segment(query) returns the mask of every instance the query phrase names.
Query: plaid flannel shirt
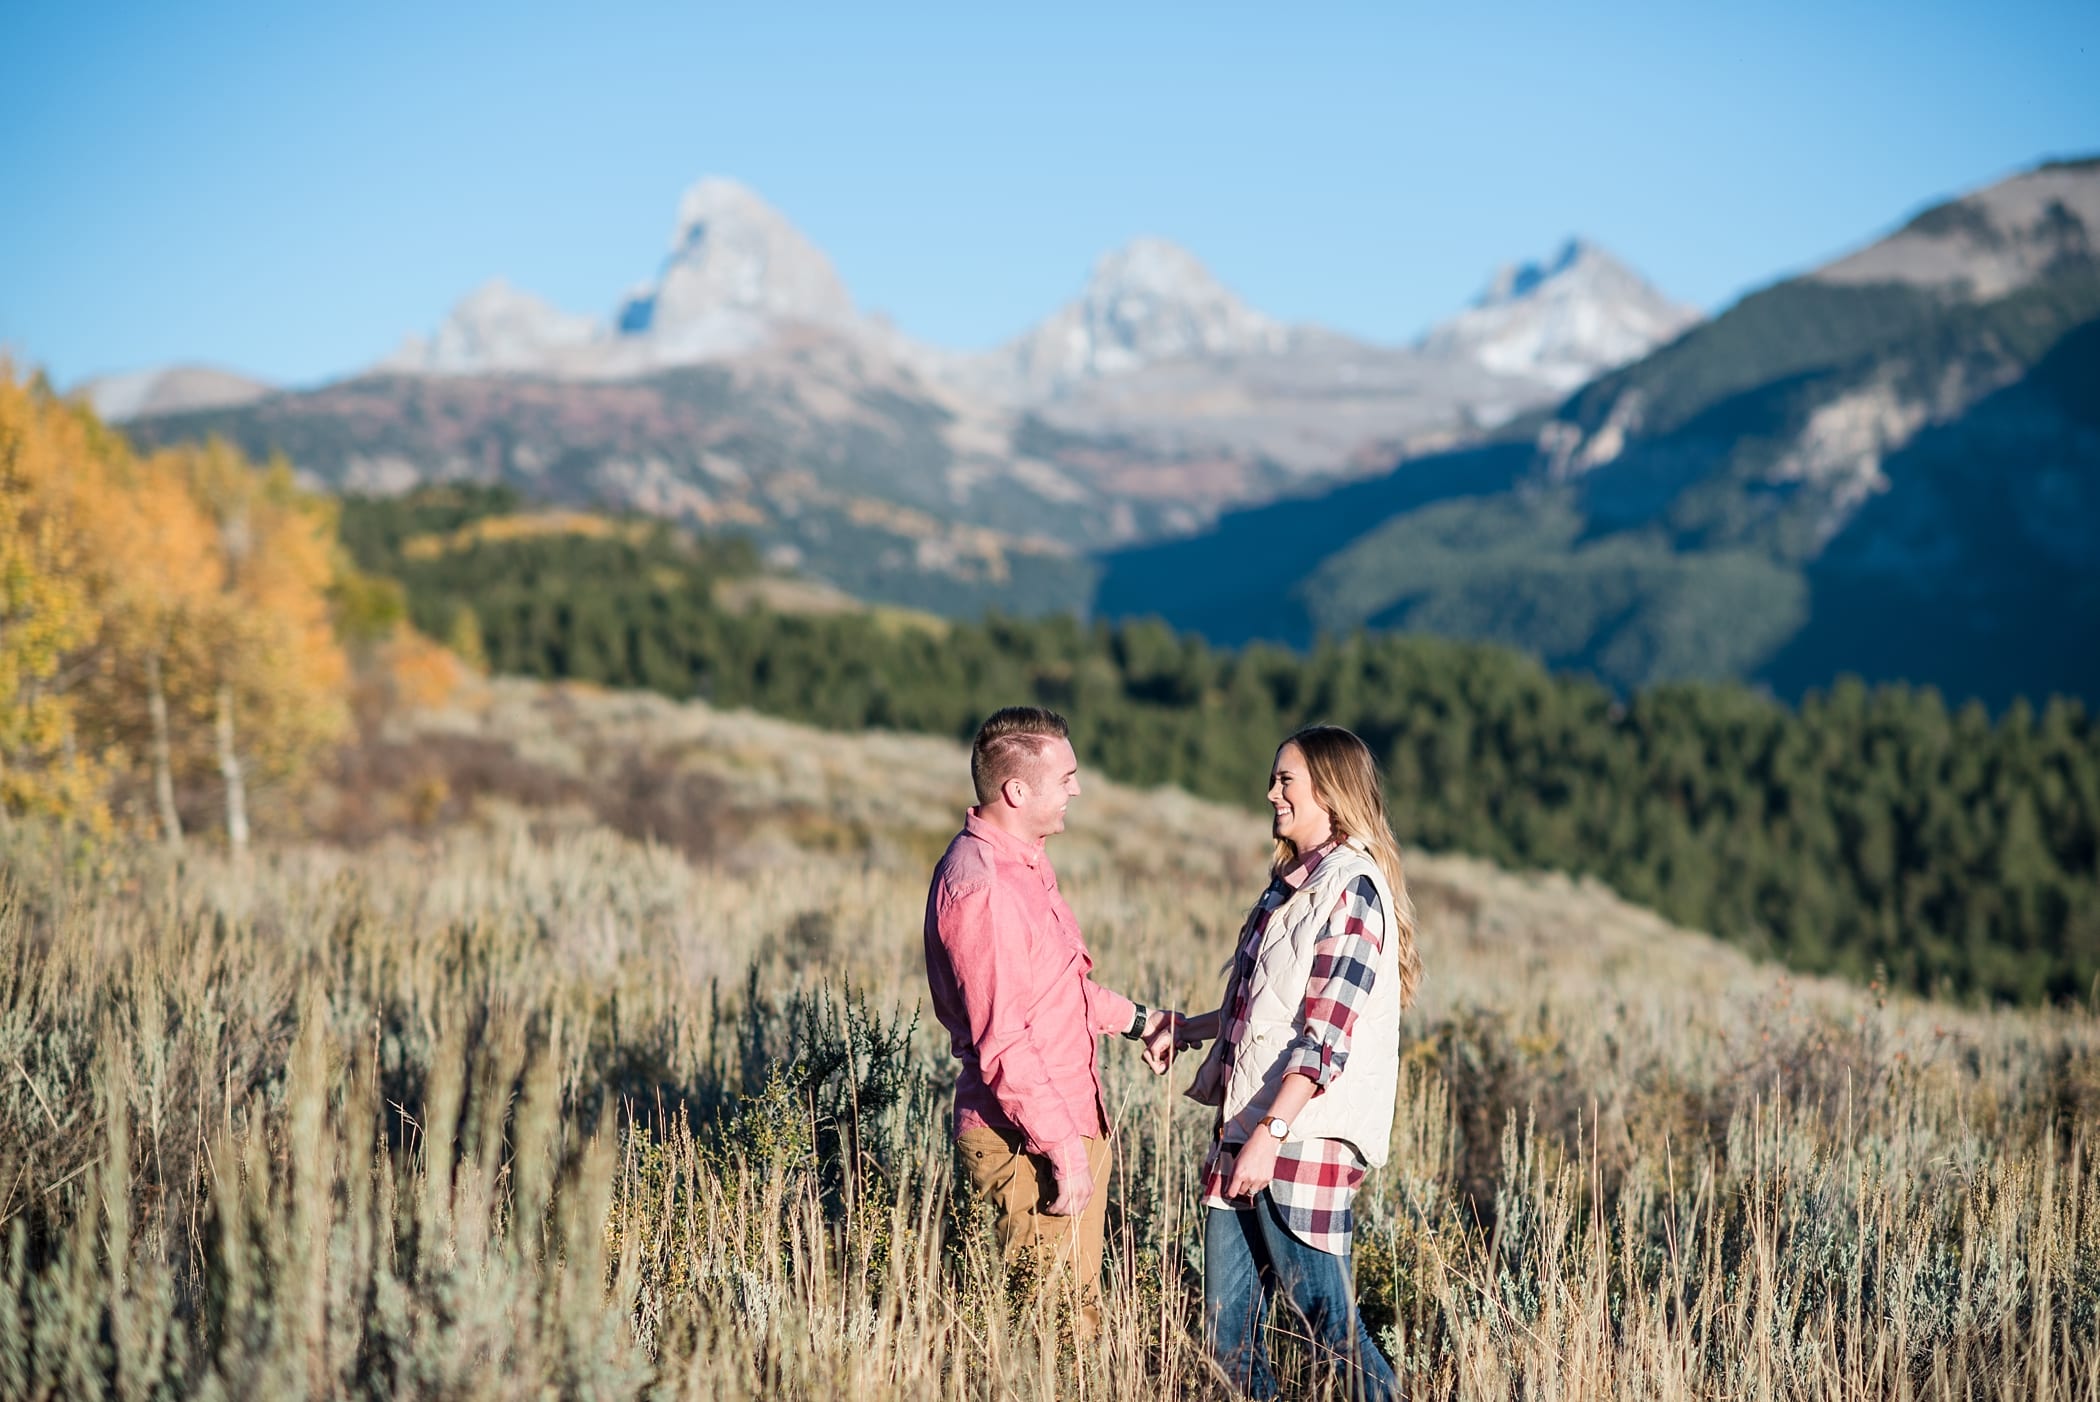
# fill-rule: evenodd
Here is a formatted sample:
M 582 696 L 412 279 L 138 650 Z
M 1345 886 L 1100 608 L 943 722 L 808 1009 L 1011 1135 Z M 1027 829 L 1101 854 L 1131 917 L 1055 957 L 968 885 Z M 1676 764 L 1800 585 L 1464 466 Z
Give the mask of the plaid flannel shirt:
M 1303 1028 L 1286 1052 L 1284 1072 L 1307 1075 L 1319 1095 L 1342 1070 L 1348 1058 L 1350 1035 L 1372 985 L 1387 922 L 1373 882 L 1367 877 L 1351 882 L 1328 915 L 1315 955 L 1302 1005 Z M 1346 1140 L 1315 1139 L 1281 1145 L 1269 1191 L 1289 1232 L 1307 1246 L 1338 1256 L 1348 1253 L 1354 1228 L 1353 1199 L 1367 1172 L 1364 1164 Z M 1258 903 L 1235 957 L 1233 1005 L 1225 1010 L 1220 1036 L 1233 1048 L 1247 1031 L 1247 984 L 1271 916 L 1309 879 L 1337 844 L 1331 843 L 1304 853 L 1273 880 Z M 1203 1169 L 1203 1203 L 1209 1208 L 1242 1208 L 1247 1204 L 1226 1198 L 1236 1145 L 1215 1144 Z

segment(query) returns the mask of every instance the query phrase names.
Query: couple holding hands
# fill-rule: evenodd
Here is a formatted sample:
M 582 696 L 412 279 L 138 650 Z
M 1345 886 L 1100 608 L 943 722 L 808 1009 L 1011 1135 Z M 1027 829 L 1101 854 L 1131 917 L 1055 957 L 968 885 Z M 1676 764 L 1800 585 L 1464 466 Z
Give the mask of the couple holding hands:
M 1082 1337 L 1098 1329 L 1109 1129 L 1097 1059 L 1098 1036 L 1112 1031 L 1143 1043 L 1146 1064 L 1164 1073 L 1178 1050 L 1211 1044 L 1187 1095 L 1216 1109 L 1213 1140 L 1202 1170 L 1205 1341 L 1236 1387 L 1258 1398 L 1277 1392 L 1260 1331 L 1272 1299 L 1282 1297 L 1353 1395 L 1384 1402 L 1400 1395 L 1393 1371 L 1361 1324 L 1351 1280 L 1352 1201 L 1368 1170 L 1385 1162 L 1397 1087 L 1400 1016 L 1421 979 L 1412 911 L 1373 756 L 1356 734 L 1322 725 L 1295 732 L 1276 752 L 1268 790 L 1275 842 L 1270 881 L 1244 923 L 1218 1008 L 1196 1016 L 1145 1008 L 1091 980 L 1092 961 L 1044 849 L 1081 787 L 1065 720 L 1041 707 L 1011 707 L 992 715 L 977 732 L 970 761 L 978 803 L 934 870 L 924 924 L 931 1001 L 960 1062 L 954 1120 L 956 1151 L 973 1193 L 993 1207 L 1001 1250 L 1074 1288 Z

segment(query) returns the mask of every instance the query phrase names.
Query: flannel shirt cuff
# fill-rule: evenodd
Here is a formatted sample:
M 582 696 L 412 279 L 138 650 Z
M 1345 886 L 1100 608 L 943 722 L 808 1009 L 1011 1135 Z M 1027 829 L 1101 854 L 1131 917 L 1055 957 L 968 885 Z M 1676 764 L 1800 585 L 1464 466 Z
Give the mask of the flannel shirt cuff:
M 1312 1082 L 1315 1094 L 1322 1094 L 1340 1072 L 1343 1058 L 1333 1047 L 1305 1035 L 1294 1042 L 1286 1055 L 1282 1074 L 1299 1074 Z

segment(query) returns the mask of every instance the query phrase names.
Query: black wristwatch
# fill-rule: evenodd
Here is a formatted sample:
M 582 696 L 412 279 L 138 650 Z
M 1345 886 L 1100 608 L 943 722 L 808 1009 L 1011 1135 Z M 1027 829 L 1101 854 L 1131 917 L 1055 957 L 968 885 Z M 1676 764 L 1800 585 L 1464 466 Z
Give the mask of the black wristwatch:
M 1142 1003 L 1135 1003 L 1135 1016 L 1129 1028 L 1122 1034 L 1125 1038 L 1133 1040 L 1141 1039 L 1151 1011 Z

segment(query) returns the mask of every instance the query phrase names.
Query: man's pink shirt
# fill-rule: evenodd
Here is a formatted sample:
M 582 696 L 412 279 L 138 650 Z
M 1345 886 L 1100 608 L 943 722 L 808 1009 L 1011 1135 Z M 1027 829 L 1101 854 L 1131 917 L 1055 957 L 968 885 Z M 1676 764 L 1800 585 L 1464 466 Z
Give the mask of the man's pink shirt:
M 934 871 L 925 914 L 925 951 L 934 1011 L 952 1038 L 953 1053 L 963 1065 L 956 1086 L 954 1134 L 980 1127 L 1019 1130 L 1029 1151 L 1049 1155 L 1078 1138 L 1100 1136 L 1106 1124 L 1096 1054 L 1101 1033 L 1125 1031 L 1136 1014 L 1132 1001 L 1091 981 L 1093 962 L 1044 850 L 993 825 L 972 809 Z

